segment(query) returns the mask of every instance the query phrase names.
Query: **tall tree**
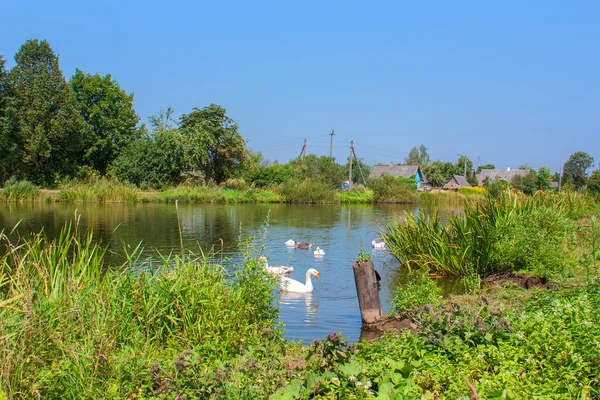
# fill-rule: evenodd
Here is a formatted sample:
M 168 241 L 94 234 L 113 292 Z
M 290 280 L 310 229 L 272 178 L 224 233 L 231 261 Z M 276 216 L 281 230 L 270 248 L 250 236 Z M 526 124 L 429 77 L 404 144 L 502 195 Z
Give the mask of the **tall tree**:
M 586 170 L 592 165 L 594 158 L 585 152 L 578 151 L 578 152 L 573 153 L 565 163 L 563 167 L 563 182 L 568 182 L 572 181 L 575 189 L 579 189 L 586 184 Z
M 9 107 L 9 117 L 14 125 L 19 155 L 21 160 L 22 174 L 38 184 L 51 184 L 55 178 L 73 174 L 82 149 L 82 134 L 83 122 L 76 107 L 74 96 L 59 67 L 59 61 L 47 41 L 28 40 L 15 55 L 16 64 L 9 74 L 14 88 L 14 100 Z
M 414 147 L 410 150 L 409 154 L 405 159 L 406 164 L 411 165 L 419 165 L 422 167 L 430 164 L 430 158 L 427 151 L 426 147 L 422 144 L 418 147 Z
M 212 104 L 202 109 L 194 108 L 192 112 L 181 116 L 180 129 L 186 143 L 186 167 L 201 170 L 206 180 L 218 183 L 230 178 L 240 175 L 246 151 L 246 142 L 240 134 L 237 123 L 226 115 L 226 110 L 218 105 Z
M 109 74 L 104 76 L 87 74 L 78 69 L 69 82 L 75 94 L 78 109 L 84 120 L 84 147 L 83 162 L 104 175 L 109 165 L 127 145 L 140 138 L 142 130 L 138 127 L 139 119 L 133 107 L 133 94 L 128 95 Z
M 0 158 L 0 186 L 14 171 L 14 166 L 16 165 L 15 152 L 16 140 L 14 136 L 14 129 L 8 117 L 7 112 L 9 105 L 13 95 L 8 73 L 5 69 L 5 61 L 0 54 L 0 154 L 3 154 Z

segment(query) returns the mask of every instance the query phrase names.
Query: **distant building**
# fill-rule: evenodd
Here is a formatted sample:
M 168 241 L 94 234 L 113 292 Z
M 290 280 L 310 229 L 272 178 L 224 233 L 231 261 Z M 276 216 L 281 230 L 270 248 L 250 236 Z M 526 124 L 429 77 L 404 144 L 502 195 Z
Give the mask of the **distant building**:
M 389 165 L 379 164 L 372 166 L 369 177 L 372 179 L 376 179 L 383 175 L 388 175 L 394 177 L 412 178 L 413 176 L 417 184 L 417 189 L 421 188 L 425 186 L 430 186 L 425 176 L 418 165 L 412 165 L 396 164 L 390 163 Z
M 458 189 L 462 187 L 471 187 L 471 186 L 464 176 L 461 176 L 453 175 L 449 181 L 442 187 L 445 189 Z
M 500 169 L 482 169 L 480 173 L 476 175 L 479 186 L 482 186 L 486 178 L 491 181 L 497 179 L 501 179 L 511 183 L 513 178 L 516 176 L 521 176 L 523 177 L 529 175 L 531 171 L 528 169 L 520 169 L 512 170 L 508 167 L 506 170 Z

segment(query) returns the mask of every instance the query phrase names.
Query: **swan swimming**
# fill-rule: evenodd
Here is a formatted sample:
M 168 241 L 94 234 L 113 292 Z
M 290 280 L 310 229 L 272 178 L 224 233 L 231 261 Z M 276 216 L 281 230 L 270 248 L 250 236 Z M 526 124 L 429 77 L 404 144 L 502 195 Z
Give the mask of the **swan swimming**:
M 290 246 L 291 247 L 295 246 L 295 241 L 291 239 L 290 239 L 284 243 L 286 246 Z
M 320 249 L 320 247 L 317 247 L 315 251 L 314 250 L 314 255 L 317 256 L 321 256 L 325 255 L 325 254 L 324 250 Z
M 278 276 L 284 274 L 288 274 L 290 273 L 295 269 L 292 267 L 277 265 L 273 265 L 269 266 L 268 264 L 268 260 L 263 256 L 259 256 L 258 260 L 263 262 L 265 270 L 269 273 Z
M 306 275 L 306 283 L 302 283 L 296 280 L 288 278 L 282 276 L 280 279 L 280 287 L 282 291 L 292 292 L 299 293 L 308 293 L 313 291 L 313 287 L 311 279 L 311 275 L 315 276 L 317 279 L 321 279 L 318 271 L 312 268 L 307 270 Z

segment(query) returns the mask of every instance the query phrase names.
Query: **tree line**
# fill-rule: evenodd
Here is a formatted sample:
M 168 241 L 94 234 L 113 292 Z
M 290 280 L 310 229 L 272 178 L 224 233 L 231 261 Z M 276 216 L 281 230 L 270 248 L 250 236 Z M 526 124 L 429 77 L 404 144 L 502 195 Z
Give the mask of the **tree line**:
M 4 58 L 0 54 L 0 155 L 0 184 L 11 178 L 30 181 L 45 187 L 51 187 L 73 178 L 84 180 L 106 176 L 129 182 L 141 187 L 159 188 L 184 182 L 199 184 L 219 184 L 234 179 L 241 180 L 255 187 L 268 187 L 291 181 L 316 180 L 335 188 L 348 178 L 349 162 L 358 162 L 361 168 L 353 168 L 353 181 L 361 183 L 360 173 L 368 177 L 369 167 L 360 160 L 348 159 L 343 166 L 330 157 L 310 155 L 282 164 L 265 161 L 261 153 L 252 151 L 240 133 L 238 124 L 227 115 L 226 109 L 215 104 L 193 109 L 175 121 L 170 107 L 150 117 L 149 127 L 141 123 L 133 105 L 133 94 L 128 94 L 111 75 L 90 74 L 79 70 L 67 81 L 59 67 L 59 59 L 46 40 L 27 40 L 15 54 L 15 66 L 8 71 Z M 432 186 L 442 186 L 454 175 L 464 175 L 472 185 L 477 185 L 472 161 L 463 155 L 454 163 L 437 160 L 431 161 L 426 148 L 422 145 L 413 148 L 405 159 L 406 163 L 419 165 Z M 600 174 L 595 171 L 589 179 L 585 173 L 594 161 L 588 153 L 576 152 L 564 164 L 562 179 L 564 185 L 577 189 L 588 187 L 600 191 Z M 525 193 L 547 188 L 552 177 L 548 168 L 542 167 L 536 171 L 526 166 L 532 172 L 529 176 L 516 179 L 512 184 Z
M 46 40 L 28 40 L 15 55 L 15 66 L 7 71 L 5 59 L 0 54 L 0 152 L 4 155 L 0 160 L 0 183 L 11 177 L 20 180 L 28 180 L 38 185 L 52 187 L 63 181 L 74 178 L 85 180 L 94 177 L 113 177 L 141 186 L 157 188 L 187 182 L 202 184 L 219 184 L 231 179 L 243 179 L 257 186 L 270 186 L 294 179 L 300 180 L 315 179 L 337 186 L 347 178 L 348 165 L 339 165 L 333 158 L 310 155 L 285 164 L 271 163 L 263 159 L 262 153 L 250 150 L 240 132 L 238 124 L 227 115 L 227 110 L 216 104 L 194 109 L 175 121 L 170 107 L 151 117 L 149 127 L 141 123 L 133 105 L 133 94 L 128 94 L 111 75 L 88 74 L 78 69 L 67 82 L 59 66 L 59 59 Z M 368 174 L 368 167 L 359 160 L 363 172 Z

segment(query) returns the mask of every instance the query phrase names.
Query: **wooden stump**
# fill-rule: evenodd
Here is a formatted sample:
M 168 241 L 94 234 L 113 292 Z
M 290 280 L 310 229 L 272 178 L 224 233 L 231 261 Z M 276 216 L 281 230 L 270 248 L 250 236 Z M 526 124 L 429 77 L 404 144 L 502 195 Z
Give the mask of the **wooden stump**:
M 378 284 L 375 272 L 373 261 L 370 260 L 365 262 L 356 262 L 352 265 L 354 274 L 355 282 L 361 315 L 363 325 L 368 325 L 373 323 L 380 319 L 382 315 L 378 288 Z

